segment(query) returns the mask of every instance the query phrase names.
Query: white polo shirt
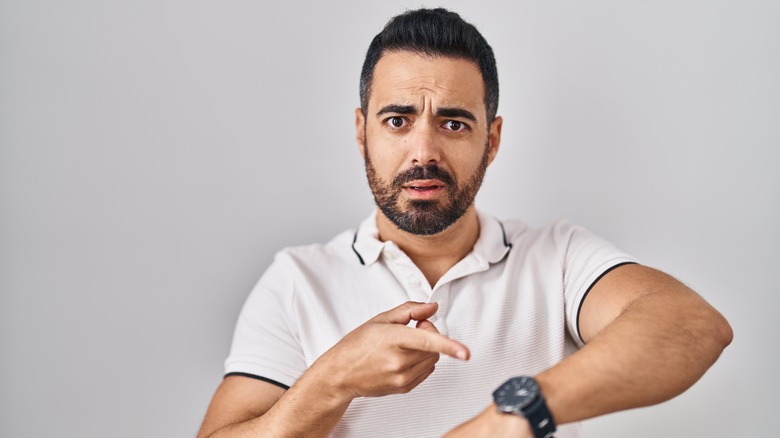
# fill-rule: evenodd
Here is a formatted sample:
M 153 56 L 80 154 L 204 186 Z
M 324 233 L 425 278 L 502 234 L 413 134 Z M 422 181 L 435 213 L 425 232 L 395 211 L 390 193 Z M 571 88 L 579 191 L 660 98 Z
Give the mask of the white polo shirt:
M 337 437 L 437 437 L 482 411 L 492 401 L 491 392 L 511 376 L 535 375 L 557 363 L 583 345 L 577 328 L 578 309 L 590 287 L 610 269 L 635 260 L 584 229 L 562 221 L 540 229 L 533 229 L 518 221 L 501 221 L 479 212 L 480 235 L 472 251 L 448 271 L 432 288 L 416 265 L 392 242 L 378 241 L 375 212 L 354 231 L 343 232 L 326 244 L 288 248 L 279 252 L 246 301 L 238 320 L 230 354 L 225 363 L 226 374 L 241 374 L 289 387 L 325 351 L 367 320 L 406 301 L 437 302 L 440 308 L 431 320 L 442 333 L 467 345 L 472 355 L 467 363 L 442 356 L 433 374 L 408 394 L 355 399 L 331 435 Z M 577 437 L 579 428 L 577 424 L 559 426 L 557 438 Z

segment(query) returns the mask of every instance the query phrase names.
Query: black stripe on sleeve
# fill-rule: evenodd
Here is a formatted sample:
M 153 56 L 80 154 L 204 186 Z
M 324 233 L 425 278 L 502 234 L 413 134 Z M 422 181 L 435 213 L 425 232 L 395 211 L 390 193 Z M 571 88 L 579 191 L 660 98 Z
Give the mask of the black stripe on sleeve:
M 240 372 L 230 372 L 223 377 L 234 376 L 239 376 L 251 378 L 267 382 L 287 390 L 289 389 L 289 386 L 283 384 L 279 382 L 265 377 L 259 376 L 252 374 Z
M 615 265 L 609 268 L 599 275 L 595 281 L 589 286 L 582 298 L 579 304 L 577 312 L 576 323 L 578 337 L 579 337 L 581 342 L 584 344 L 585 342 L 582 338 L 579 325 L 580 317 L 581 310 L 584 302 L 594 285 L 599 281 L 607 274 L 613 270 L 624 265 L 637 264 L 636 262 L 623 262 Z

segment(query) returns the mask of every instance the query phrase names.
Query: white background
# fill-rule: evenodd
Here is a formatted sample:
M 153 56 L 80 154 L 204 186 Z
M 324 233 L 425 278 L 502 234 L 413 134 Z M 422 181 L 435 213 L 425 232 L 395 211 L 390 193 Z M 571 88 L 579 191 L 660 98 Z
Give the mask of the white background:
M 368 43 L 390 17 L 406 9 L 402 3 L 364 1 L 269 4 L 259 1 L 106 1 L 0 0 L 0 437 L 193 437 L 221 374 L 239 307 L 277 250 L 288 245 L 325 241 L 342 229 L 355 227 L 373 205 L 354 140 L 352 109 L 358 105 L 358 74 Z M 733 325 L 736 339 L 706 376 L 684 395 L 659 406 L 611 415 L 584 423 L 587 437 L 737 437 L 770 436 L 780 390 L 777 324 L 780 231 L 780 3 L 769 1 L 460 1 L 447 4 L 478 26 L 496 51 L 501 83 L 500 113 L 505 117 L 503 145 L 476 203 L 499 218 L 520 217 L 537 226 L 563 216 L 588 227 L 649 264 L 681 278 L 722 311 Z

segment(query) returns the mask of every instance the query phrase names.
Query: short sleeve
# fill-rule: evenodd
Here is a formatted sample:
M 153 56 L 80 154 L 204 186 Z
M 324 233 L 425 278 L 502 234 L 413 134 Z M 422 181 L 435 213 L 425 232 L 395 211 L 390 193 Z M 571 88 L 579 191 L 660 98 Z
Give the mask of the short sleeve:
M 290 387 L 306 369 L 306 365 L 295 328 L 294 320 L 294 273 L 295 267 L 291 257 L 284 252 L 280 252 L 249 295 L 240 313 L 235 330 L 230 353 L 225 362 L 225 373 L 248 375 Z
M 625 264 L 637 262 L 634 258 L 620 250 L 612 244 L 582 227 L 572 225 L 564 221 L 556 223 L 554 233 L 558 248 L 562 251 L 563 263 L 563 275 L 565 308 L 567 327 L 572 337 L 579 347 L 584 346 L 578 325 L 579 312 L 583 301 L 593 285 L 605 274 L 616 267 Z

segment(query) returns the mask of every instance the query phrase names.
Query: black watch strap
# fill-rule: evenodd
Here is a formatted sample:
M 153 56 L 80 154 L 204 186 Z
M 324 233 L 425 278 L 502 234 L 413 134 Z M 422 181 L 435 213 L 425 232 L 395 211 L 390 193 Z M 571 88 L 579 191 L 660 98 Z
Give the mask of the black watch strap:
M 524 416 L 528 422 L 535 438 L 552 438 L 556 430 L 556 426 L 551 413 L 547 405 L 536 380 L 530 376 L 519 376 L 508 379 L 493 392 L 493 397 L 499 411 L 504 413 Z
M 529 423 L 533 433 L 536 438 L 552 438 L 556 429 L 555 423 L 543 397 L 540 395 L 532 404 L 523 409 L 523 414 Z

